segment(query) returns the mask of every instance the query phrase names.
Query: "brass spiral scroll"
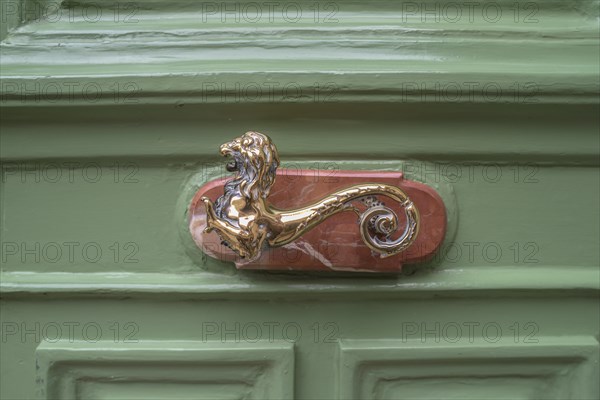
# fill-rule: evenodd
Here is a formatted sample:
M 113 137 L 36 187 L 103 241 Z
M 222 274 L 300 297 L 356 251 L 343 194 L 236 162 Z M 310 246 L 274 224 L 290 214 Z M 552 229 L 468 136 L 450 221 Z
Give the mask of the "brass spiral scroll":
M 388 190 L 392 190 L 394 195 L 388 194 L 386 195 L 401 203 L 404 210 L 406 221 L 406 226 L 400 237 L 394 240 L 390 239 L 391 235 L 397 231 L 398 227 L 398 218 L 395 212 L 391 208 L 381 205 L 371 207 L 361 214 L 359 222 L 361 237 L 363 241 L 370 249 L 379 254 L 382 258 L 391 256 L 400 253 L 409 247 L 414 241 L 418 235 L 420 219 L 418 210 L 405 193 L 399 189 L 395 187 L 383 185 L 378 186 L 386 186 Z
M 257 132 L 248 132 L 242 136 L 221 146 L 221 154 L 232 159 L 227 165 L 228 172 L 236 172 L 234 177 L 225 184 L 224 194 L 218 198 L 214 204 L 208 197 L 202 197 L 206 212 L 206 232 L 216 231 L 225 245 L 232 249 L 240 256 L 250 261 L 259 258 L 264 247 L 278 247 L 292 242 L 331 216 L 344 211 L 355 211 L 359 216 L 359 228 L 362 240 L 373 251 L 383 258 L 397 254 L 405 250 L 414 242 L 419 230 L 419 212 L 407 195 L 398 187 L 381 183 L 368 183 L 350 186 L 332 193 L 318 201 L 304 207 L 283 210 L 273 206 L 267 201 L 279 164 L 279 156 L 276 148 L 269 137 Z M 404 210 L 406 222 L 404 230 L 397 239 L 392 239 L 392 235 L 398 230 L 399 218 L 393 210 L 377 200 L 375 196 L 386 196 L 400 203 Z M 359 199 L 366 205 L 366 209 L 361 211 L 351 203 Z

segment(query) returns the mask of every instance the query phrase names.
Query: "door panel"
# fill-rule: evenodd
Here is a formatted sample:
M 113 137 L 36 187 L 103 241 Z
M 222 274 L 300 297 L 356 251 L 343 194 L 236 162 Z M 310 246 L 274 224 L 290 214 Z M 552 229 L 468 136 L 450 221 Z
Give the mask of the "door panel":
M 12 399 L 292 398 L 299 399 L 575 399 L 598 398 L 598 338 L 600 334 L 600 198 L 597 1 L 482 1 L 453 20 L 454 1 L 293 2 L 249 20 L 249 2 L 71 2 L 3 0 L 0 31 L 0 165 L 0 398 Z M 218 154 L 218 146 L 250 129 L 271 135 L 287 167 L 331 170 L 352 169 L 397 171 L 440 192 L 448 214 L 448 231 L 440 252 L 427 263 L 404 266 L 402 273 L 378 276 L 244 271 L 203 254 L 189 237 L 187 208 L 195 189 L 211 179 L 228 175 Z M 291 10 L 303 11 L 295 22 Z
M 294 356 L 292 343 L 259 342 L 226 344 L 217 342 L 171 341 L 146 341 L 142 343 L 132 337 L 121 342 L 117 341 L 63 340 L 42 343 L 36 350 L 36 364 L 39 368 L 38 381 L 42 398 L 79 399 L 135 398 L 156 399 L 178 398 L 233 399 L 243 398 L 252 399 L 277 398 L 285 399 L 293 397 Z
M 448 323 L 439 330 L 444 338 L 443 343 L 429 343 L 423 340 L 378 341 L 374 340 L 342 341 L 340 345 L 340 375 L 339 398 L 384 399 L 416 398 L 421 399 L 479 399 L 491 397 L 501 399 L 561 399 L 568 398 L 593 399 L 598 397 L 598 391 L 586 382 L 593 381 L 598 374 L 597 364 L 598 344 L 594 337 L 569 336 L 565 337 L 525 337 L 522 342 L 503 339 L 498 326 L 489 324 L 481 329 L 485 332 L 483 338 L 463 337 L 462 331 L 477 325 L 462 326 L 457 323 Z M 432 338 L 439 332 L 434 328 L 427 333 Z

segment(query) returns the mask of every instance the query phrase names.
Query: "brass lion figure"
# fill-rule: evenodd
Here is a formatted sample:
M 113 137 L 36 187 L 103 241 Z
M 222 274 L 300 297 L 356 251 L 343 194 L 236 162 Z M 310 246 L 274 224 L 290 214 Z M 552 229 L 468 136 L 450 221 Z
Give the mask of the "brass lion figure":
M 201 199 L 205 206 L 207 217 L 206 233 L 216 230 L 222 242 L 248 261 L 253 261 L 259 257 L 266 246 L 277 247 L 290 243 L 329 217 L 343 211 L 354 211 L 359 217 L 359 227 L 362 239 L 370 249 L 384 258 L 400 253 L 413 243 L 418 233 L 419 225 L 419 213 L 413 203 L 402 190 L 394 186 L 378 183 L 367 183 L 353 186 L 337 191 L 314 203 L 298 209 L 286 210 L 279 209 L 269 204 L 268 197 L 276 176 L 276 171 L 280 163 L 277 149 L 268 136 L 257 132 L 250 131 L 220 147 L 220 153 L 233 159 L 227 164 L 227 170 L 236 173 L 233 179 L 225 183 L 224 194 L 213 203 L 206 196 Z M 383 195 L 391 198 L 400 203 L 405 211 L 406 225 L 399 238 L 393 240 L 389 237 L 397 230 L 398 219 L 394 211 L 375 200 L 374 195 Z M 363 213 L 351 203 L 361 199 L 368 207 Z

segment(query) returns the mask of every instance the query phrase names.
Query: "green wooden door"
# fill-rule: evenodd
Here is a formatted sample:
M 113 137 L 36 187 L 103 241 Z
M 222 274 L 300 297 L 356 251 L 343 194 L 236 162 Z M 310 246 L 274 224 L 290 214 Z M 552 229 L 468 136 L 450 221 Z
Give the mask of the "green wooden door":
M 1 306 L 0 398 L 5 399 L 473 399 L 595 399 L 599 397 L 598 360 L 600 266 L 599 81 L 598 1 L 404 1 L 196 2 L 2 1 L 0 158 Z M 393 170 L 437 189 L 448 209 L 448 234 L 440 252 L 427 264 L 409 265 L 398 275 L 293 274 L 238 271 L 230 264 L 205 257 L 191 242 L 185 213 L 194 189 L 225 170 L 217 151 L 219 144 L 251 129 L 267 133 L 277 142 L 285 166 L 293 168 Z

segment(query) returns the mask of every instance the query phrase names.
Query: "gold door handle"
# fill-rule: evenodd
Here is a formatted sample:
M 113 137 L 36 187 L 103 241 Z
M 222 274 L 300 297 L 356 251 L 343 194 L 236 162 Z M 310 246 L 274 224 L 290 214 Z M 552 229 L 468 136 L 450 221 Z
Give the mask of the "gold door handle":
M 222 145 L 219 153 L 232 159 L 227 165 L 227 171 L 235 172 L 235 176 L 224 185 L 224 194 L 213 203 L 208 197 L 200 197 L 206 211 L 206 224 L 205 233 L 216 231 L 223 243 L 248 262 L 258 259 L 266 246 L 278 247 L 291 243 L 331 216 L 346 211 L 355 212 L 358 217 L 360 234 L 363 241 L 371 250 L 383 258 L 395 255 L 404 251 L 414 242 L 419 232 L 420 218 L 417 208 L 403 190 L 395 186 L 383 183 L 366 183 L 353 185 L 337 190 L 306 206 L 293 209 L 280 209 L 269 203 L 269 196 L 280 162 L 276 146 L 268 136 L 257 132 L 247 132 L 242 136 Z M 392 236 L 398 229 L 398 217 L 394 211 L 380 202 L 376 196 L 386 196 L 400 203 L 404 211 L 404 229 L 398 238 L 392 240 Z

